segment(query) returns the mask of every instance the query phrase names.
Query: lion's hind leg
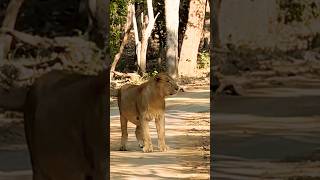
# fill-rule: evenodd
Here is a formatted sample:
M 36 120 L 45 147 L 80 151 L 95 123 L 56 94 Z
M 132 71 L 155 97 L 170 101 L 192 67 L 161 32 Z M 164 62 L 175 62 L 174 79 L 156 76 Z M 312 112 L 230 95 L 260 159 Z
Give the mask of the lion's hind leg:
M 137 125 L 136 128 L 135 132 L 138 143 L 140 148 L 143 148 L 144 144 L 143 143 L 143 138 L 142 129 L 140 125 Z
M 128 120 L 124 117 L 120 115 L 121 131 L 122 132 L 121 141 L 120 151 L 126 151 L 127 149 L 128 134 L 127 129 Z

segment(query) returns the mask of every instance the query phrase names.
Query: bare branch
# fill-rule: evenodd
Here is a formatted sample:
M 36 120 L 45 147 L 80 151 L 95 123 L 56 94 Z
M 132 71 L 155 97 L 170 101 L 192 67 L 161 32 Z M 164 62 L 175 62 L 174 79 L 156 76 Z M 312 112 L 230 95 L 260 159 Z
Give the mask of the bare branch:
M 11 0 L 8 6 L 5 17 L 3 21 L 2 28 L 7 28 L 13 30 L 15 25 L 19 10 L 24 0 Z M 6 57 L 10 50 L 11 45 L 12 41 L 12 37 L 8 35 L 4 34 L 0 34 L 0 53 L 2 57 L 2 58 Z
M 14 30 L 6 28 L 2 28 L 1 30 L 0 28 L 0 32 L 13 36 L 14 38 L 19 40 L 25 43 L 29 44 L 33 46 L 45 48 L 48 48 L 54 46 L 55 42 L 51 39 L 46 38 L 38 36 L 34 36 L 23 32 L 21 32 Z
M 128 5 L 128 9 L 127 18 L 125 26 L 125 31 L 124 35 L 119 51 L 115 56 L 110 70 L 111 72 L 114 71 L 117 64 L 123 52 L 125 47 L 128 42 L 128 39 L 131 27 L 132 27 L 132 21 L 133 15 L 131 5 L 132 4 Z M 111 78 L 113 78 L 113 75 L 115 74 L 111 74 Z
M 133 18 L 133 24 L 135 36 L 136 52 L 138 65 L 140 69 L 138 70 L 145 73 L 146 65 L 146 55 L 148 44 L 148 40 L 152 32 L 157 16 L 158 18 L 159 13 L 157 14 L 155 18 L 154 17 L 152 4 L 152 0 L 148 0 L 147 2 L 148 8 L 148 16 L 145 16 L 143 12 L 142 12 L 140 17 L 141 19 L 141 30 L 140 28 L 141 35 L 141 41 L 139 38 L 139 31 L 137 27 L 137 23 L 134 8 L 134 6 L 132 7 L 134 15 Z
M 111 71 L 111 73 L 115 76 L 117 76 L 123 78 L 131 78 L 129 79 L 140 78 L 138 77 L 140 76 L 135 73 L 123 73 L 116 71 Z
M 152 0 L 147 0 L 147 4 L 148 14 L 149 20 L 153 20 L 154 19 L 154 15 L 153 10 Z
M 26 33 L 21 32 L 14 30 L 6 28 L 2 28 L 0 31 L 1 32 L 5 34 L 7 34 L 13 36 L 14 38 L 19 40 L 25 43 L 29 44 L 33 46 L 45 48 L 48 48 L 54 46 L 55 42 L 51 39 L 46 38 L 37 36 L 30 35 Z
M 156 21 L 156 20 L 160 13 L 158 12 L 155 18 L 150 19 L 149 17 L 149 23 L 146 29 L 145 34 L 146 38 L 148 39 L 150 36 L 154 27 L 154 25 Z
M 134 33 L 135 40 L 135 44 L 137 45 L 139 41 L 139 35 L 138 30 L 136 17 L 135 8 L 133 4 L 131 4 L 130 7 L 131 7 L 133 19 L 132 18 L 133 23 Z

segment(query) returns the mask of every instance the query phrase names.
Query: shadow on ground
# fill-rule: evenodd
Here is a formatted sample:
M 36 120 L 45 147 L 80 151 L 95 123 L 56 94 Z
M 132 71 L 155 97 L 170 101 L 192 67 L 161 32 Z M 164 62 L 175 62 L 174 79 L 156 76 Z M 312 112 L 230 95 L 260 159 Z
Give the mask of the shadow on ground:
M 282 91 L 277 89 L 265 91 L 263 96 L 261 93 L 246 97 L 217 96 L 215 99 L 213 110 L 213 115 L 214 124 L 213 131 L 214 137 L 213 142 L 215 149 L 214 153 L 215 159 L 212 173 L 218 179 L 259 179 L 280 178 L 285 179 L 294 176 L 315 176 L 320 177 L 319 171 L 320 163 L 320 89 L 312 91 L 308 90 L 293 88 L 291 90 L 287 88 Z M 286 96 L 289 92 L 290 96 Z

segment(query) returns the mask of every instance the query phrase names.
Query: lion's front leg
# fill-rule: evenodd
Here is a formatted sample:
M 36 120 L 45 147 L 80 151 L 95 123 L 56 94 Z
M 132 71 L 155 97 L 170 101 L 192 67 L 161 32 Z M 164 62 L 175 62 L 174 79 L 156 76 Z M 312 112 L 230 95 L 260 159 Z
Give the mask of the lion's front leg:
M 143 138 L 144 145 L 143 150 L 143 152 L 153 152 L 153 147 L 151 139 L 149 132 L 149 123 L 147 119 L 144 118 L 146 117 L 140 117 L 141 122 L 141 126 Z
M 164 115 L 158 115 L 160 116 L 156 118 L 155 121 L 158 137 L 158 144 L 160 151 L 165 151 L 169 150 L 169 147 L 166 145 L 165 140 L 165 119 Z

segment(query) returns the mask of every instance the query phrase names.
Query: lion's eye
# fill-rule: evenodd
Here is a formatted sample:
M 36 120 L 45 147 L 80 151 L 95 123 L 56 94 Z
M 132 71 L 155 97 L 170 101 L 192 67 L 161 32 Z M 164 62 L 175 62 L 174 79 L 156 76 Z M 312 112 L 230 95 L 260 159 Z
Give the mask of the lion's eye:
M 168 79 L 167 82 L 170 82 Z

